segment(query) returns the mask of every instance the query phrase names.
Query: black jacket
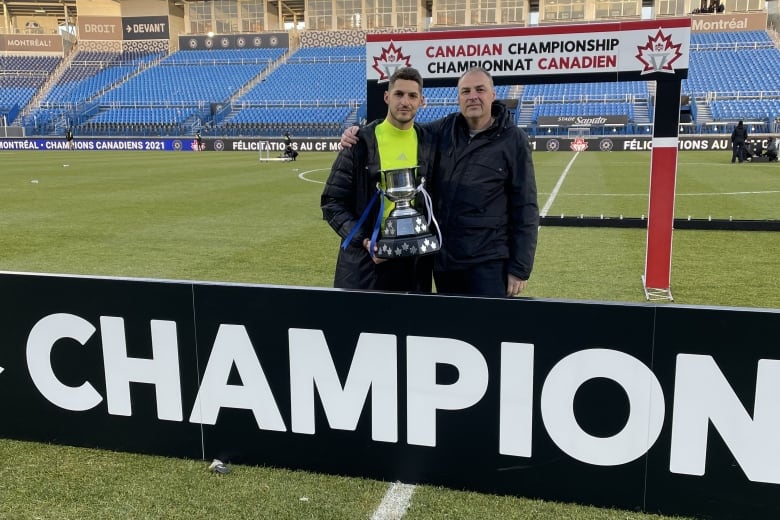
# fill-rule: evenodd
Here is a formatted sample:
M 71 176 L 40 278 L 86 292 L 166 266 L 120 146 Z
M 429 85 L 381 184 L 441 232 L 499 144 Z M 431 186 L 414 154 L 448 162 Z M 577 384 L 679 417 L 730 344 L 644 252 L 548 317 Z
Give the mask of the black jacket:
M 737 125 L 734 129 L 731 136 L 731 142 L 735 144 L 743 144 L 747 141 L 748 135 L 747 128 L 742 125 Z
M 515 125 L 510 113 L 502 103 L 494 102 L 491 110 L 496 122 L 491 127 L 471 138 L 464 116 L 454 113 L 426 126 L 438 137 L 431 194 L 434 202 L 434 213 L 442 234 L 441 251 L 436 256 L 434 269 L 438 271 L 457 270 L 486 261 L 500 259 L 507 260 L 509 273 L 527 281 L 532 271 L 538 235 L 539 215 L 535 177 L 530 145 L 527 135 Z
M 356 145 L 341 150 L 334 163 L 321 197 L 321 206 L 323 217 L 343 241 L 357 224 L 361 216 L 375 194 L 380 170 L 380 159 L 374 129 L 383 120 L 377 120 L 360 129 L 358 136 L 359 140 Z M 377 274 L 375 265 L 362 244 L 365 238 L 370 238 L 378 215 L 379 207 L 379 199 L 374 204 L 370 213 L 354 236 L 346 249 L 340 247 L 335 271 L 334 288 L 371 289 L 375 288 Z M 419 125 L 414 124 L 418 135 L 418 174 L 429 179 L 432 152 L 430 134 L 424 131 Z

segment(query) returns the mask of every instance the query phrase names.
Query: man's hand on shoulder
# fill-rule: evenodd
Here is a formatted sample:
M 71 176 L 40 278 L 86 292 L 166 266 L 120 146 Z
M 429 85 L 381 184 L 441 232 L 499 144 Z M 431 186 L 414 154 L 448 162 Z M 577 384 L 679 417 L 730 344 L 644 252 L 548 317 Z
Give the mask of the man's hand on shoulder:
M 357 135 L 359 128 L 358 126 L 352 126 L 344 130 L 341 137 L 340 144 L 342 148 L 350 148 L 359 141 Z

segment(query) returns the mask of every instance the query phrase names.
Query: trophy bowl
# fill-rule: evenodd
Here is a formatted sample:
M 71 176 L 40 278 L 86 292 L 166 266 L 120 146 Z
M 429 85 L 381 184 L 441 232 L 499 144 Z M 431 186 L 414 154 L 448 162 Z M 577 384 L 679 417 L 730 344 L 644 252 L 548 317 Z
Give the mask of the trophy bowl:
M 396 209 L 409 207 L 417 191 L 417 186 L 416 177 L 417 167 L 383 171 L 384 175 L 386 189 L 385 192 L 388 199 L 396 203 Z
M 440 244 L 438 239 L 431 231 L 428 224 L 430 220 L 418 211 L 412 203 L 417 193 L 424 185 L 424 179 L 420 181 L 418 189 L 418 166 L 391 170 L 382 170 L 380 174 L 384 182 L 385 189 L 384 193 L 386 198 L 395 203 L 395 207 L 390 213 L 383 225 L 378 239 L 376 257 L 385 259 L 403 257 L 420 256 L 437 252 Z

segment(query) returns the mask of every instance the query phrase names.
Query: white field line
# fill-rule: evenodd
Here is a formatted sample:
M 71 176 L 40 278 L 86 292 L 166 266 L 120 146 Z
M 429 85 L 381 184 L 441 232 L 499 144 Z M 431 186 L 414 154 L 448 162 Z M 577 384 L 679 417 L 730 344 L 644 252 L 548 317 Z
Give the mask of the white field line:
M 317 169 L 300 172 L 298 175 L 298 178 L 305 181 L 315 183 L 321 184 L 325 184 L 325 182 L 323 181 L 315 180 L 307 178 L 306 175 L 310 173 L 321 171 L 328 171 L 331 169 L 320 168 L 322 169 Z
M 412 495 L 416 486 L 397 482 L 391 485 L 382 500 L 378 507 L 372 515 L 371 520 L 399 520 L 403 518 L 410 504 Z
M 732 195 L 736 196 L 741 195 L 754 195 L 773 194 L 780 193 L 780 190 L 766 190 L 762 191 L 725 192 L 676 193 L 675 196 L 679 197 L 682 196 L 711 196 Z M 649 193 L 566 193 L 566 197 L 576 197 L 580 196 L 585 197 L 637 197 L 647 197 Z
M 571 167 L 578 156 L 580 152 L 576 152 L 562 173 L 551 193 L 547 201 L 540 212 L 540 216 L 543 217 L 547 216 L 548 211 L 554 202 L 561 187 Z

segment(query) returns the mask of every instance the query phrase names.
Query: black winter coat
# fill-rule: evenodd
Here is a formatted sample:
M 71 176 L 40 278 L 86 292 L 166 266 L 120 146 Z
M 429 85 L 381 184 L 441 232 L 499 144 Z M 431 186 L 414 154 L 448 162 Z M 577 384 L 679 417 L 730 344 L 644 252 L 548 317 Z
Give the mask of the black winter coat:
M 743 126 L 739 125 L 734 128 L 731 137 L 731 142 L 735 144 L 743 144 L 747 141 L 748 135 L 747 128 Z
M 507 260 L 508 272 L 525 281 L 531 276 L 538 235 L 539 215 L 535 177 L 529 141 L 525 132 L 518 128 L 506 107 L 498 101 L 491 106 L 495 122 L 491 127 L 471 138 L 464 116 L 453 114 L 425 126 L 438 137 L 431 192 L 435 214 L 442 236 L 441 250 L 435 257 L 434 270 L 441 271 L 462 269 L 487 261 L 500 259 Z
M 321 197 L 321 206 L 323 217 L 343 241 L 357 224 L 361 216 L 376 192 L 379 179 L 380 159 L 374 129 L 383 120 L 377 120 L 360 129 L 358 135 L 359 140 L 356 145 L 341 150 L 334 163 Z M 345 248 L 340 247 L 335 272 L 334 287 L 353 289 L 374 289 L 376 284 L 376 266 L 362 245 L 365 238 L 370 238 L 378 216 L 379 204 L 378 199 L 374 204 L 368 216 L 352 238 L 351 243 Z M 419 125 L 415 124 L 418 137 L 418 174 L 429 179 L 431 164 L 431 134 L 424 131 Z

